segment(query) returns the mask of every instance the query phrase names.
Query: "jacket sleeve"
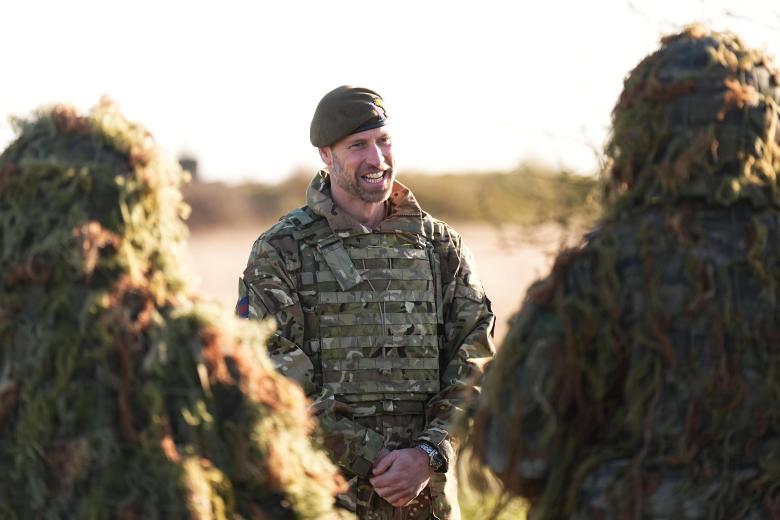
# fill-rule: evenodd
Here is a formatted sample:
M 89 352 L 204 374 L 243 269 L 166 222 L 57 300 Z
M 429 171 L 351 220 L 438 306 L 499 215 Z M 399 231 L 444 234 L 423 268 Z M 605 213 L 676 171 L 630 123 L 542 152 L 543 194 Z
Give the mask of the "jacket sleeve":
M 428 401 L 426 408 L 426 428 L 416 440 L 429 442 L 438 448 L 447 463 L 439 471 L 446 471 L 454 456 L 455 448 L 451 433 L 455 429 L 456 415 L 462 413 L 464 403 L 479 391 L 478 385 L 485 364 L 496 354 L 492 339 L 495 318 L 479 278 L 473 257 L 469 249 L 463 245 L 459 236 L 453 232 L 449 237 L 446 248 L 440 256 L 444 315 L 444 340 L 440 358 L 440 392 Z
M 243 277 L 239 283 L 239 299 L 236 312 L 241 316 L 252 319 L 262 319 L 274 317 L 278 328 L 268 341 L 268 353 L 277 370 L 300 384 L 309 398 L 313 400 L 312 409 L 318 419 L 325 447 L 334 462 L 350 473 L 362 476 L 368 475 L 383 446 L 384 440 L 382 435 L 357 424 L 350 418 L 349 407 L 335 400 L 333 395 L 318 389 L 315 376 L 317 361 L 313 353 L 304 350 L 304 315 L 295 289 L 296 283 L 294 269 L 297 259 L 297 245 L 291 237 L 284 237 L 270 241 L 261 236 L 254 245 Z

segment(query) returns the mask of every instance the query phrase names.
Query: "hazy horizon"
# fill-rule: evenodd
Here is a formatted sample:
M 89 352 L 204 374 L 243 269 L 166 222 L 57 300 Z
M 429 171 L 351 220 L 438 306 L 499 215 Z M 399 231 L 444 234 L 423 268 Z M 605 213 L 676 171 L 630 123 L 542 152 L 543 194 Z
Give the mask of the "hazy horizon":
M 68 2 L 36 1 L 0 7 L 5 26 L 0 35 L 6 73 L 0 92 L 0 150 L 13 139 L 9 116 L 25 116 L 38 106 L 65 101 L 84 111 L 108 94 L 129 118 L 145 125 L 171 154 L 190 153 L 198 159 L 201 180 L 234 183 L 245 181 L 277 182 L 297 171 L 312 172 L 320 166 L 316 150 L 308 143 L 308 126 L 319 97 L 340 84 L 357 84 L 373 88 L 383 95 L 393 129 L 398 171 L 443 172 L 509 170 L 526 161 L 586 174 L 597 170 L 597 154 L 606 138 L 610 112 L 628 71 L 658 46 L 659 36 L 696 21 L 739 34 L 749 45 L 780 52 L 780 10 L 770 1 L 744 1 L 737 8 L 724 1 L 666 0 L 641 5 L 638 1 L 604 0 L 596 13 L 590 4 L 553 0 L 524 9 L 512 2 L 402 1 L 379 7 L 354 0 L 331 3 L 301 1 L 267 5 L 235 0 L 218 4 L 140 1 L 132 4 L 112 4 L 90 0 Z

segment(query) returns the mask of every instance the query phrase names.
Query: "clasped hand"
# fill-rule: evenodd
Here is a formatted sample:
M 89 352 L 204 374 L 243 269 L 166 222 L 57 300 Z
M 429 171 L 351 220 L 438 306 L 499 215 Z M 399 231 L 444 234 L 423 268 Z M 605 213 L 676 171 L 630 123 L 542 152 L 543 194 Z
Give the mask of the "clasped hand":
M 418 448 L 408 448 L 391 451 L 383 449 L 372 471 L 373 476 L 369 479 L 377 494 L 395 507 L 402 507 L 408 505 L 427 486 L 432 474 L 428 456 Z

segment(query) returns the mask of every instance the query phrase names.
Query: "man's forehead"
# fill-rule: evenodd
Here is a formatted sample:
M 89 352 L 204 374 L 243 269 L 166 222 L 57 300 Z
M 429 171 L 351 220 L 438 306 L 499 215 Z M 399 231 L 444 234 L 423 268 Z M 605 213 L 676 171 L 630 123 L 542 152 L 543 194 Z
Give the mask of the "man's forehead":
M 346 136 L 341 142 L 344 143 L 349 143 L 362 140 L 368 140 L 381 138 L 391 136 L 391 130 L 388 128 L 389 124 L 381 127 L 367 130 Z

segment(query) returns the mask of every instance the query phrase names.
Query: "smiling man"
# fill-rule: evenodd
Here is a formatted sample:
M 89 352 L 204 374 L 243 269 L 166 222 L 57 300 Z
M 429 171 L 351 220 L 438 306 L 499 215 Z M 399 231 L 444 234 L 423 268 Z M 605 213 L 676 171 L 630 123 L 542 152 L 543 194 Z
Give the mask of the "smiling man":
M 453 228 L 423 212 L 409 189 L 396 181 L 388 119 L 381 97 L 373 90 L 343 85 L 323 96 L 312 119 L 310 137 L 327 168 L 317 173 L 307 191 L 307 205 L 286 215 L 255 242 L 239 288 L 238 314 L 259 320 L 273 315 L 279 327 L 268 348 L 278 370 L 299 382 L 311 398 L 321 426 L 324 444 L 350 483 L 350 491 L 339 498 L 339 504 L 366 519 L 460 518 L 454 474 L 454 439 L 451 435 L 453 417 L 494 351 L 491 338 L 494 318 L 469 251 Z

